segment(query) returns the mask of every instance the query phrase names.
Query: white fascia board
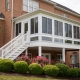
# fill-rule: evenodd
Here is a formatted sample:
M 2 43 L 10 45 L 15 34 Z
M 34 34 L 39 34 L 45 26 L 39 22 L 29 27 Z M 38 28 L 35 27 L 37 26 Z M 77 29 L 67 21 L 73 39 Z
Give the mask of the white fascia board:
M 70 18 L 66 18 L 61 15 L 56 14 L 42 9 L 41 9 L 34 11 L 30 13 L 25 14 L 21 16 L 14 19 L 13 20 L 13 21 L 17 21 L 23 19 L 34 15 L 37 14 L 41 13 L 44 14 L 54 17 L 59 18 L 63 20 L 69 21 L 73 23 L 75 23 L 79 25 L 80 25 L 80 22 L 76 20 L 74 20 Z
M 0 18 L 0 20 L 6 20 L 4 18 Z

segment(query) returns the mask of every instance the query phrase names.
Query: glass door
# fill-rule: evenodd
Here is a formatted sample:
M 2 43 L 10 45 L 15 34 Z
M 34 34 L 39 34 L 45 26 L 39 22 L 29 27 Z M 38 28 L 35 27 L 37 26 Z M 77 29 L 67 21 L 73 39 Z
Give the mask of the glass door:
M 43 53 L 42 56 L 46 58 L 50 61 L 51 61 L 51 54 L 49 53 Z

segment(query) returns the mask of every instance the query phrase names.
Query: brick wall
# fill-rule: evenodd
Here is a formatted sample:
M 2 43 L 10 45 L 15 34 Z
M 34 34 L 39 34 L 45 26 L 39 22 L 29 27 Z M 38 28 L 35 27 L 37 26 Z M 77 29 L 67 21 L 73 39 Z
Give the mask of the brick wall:
M 3 41 L 4 29 L 4 20 L 0 20 L 0 47 L 4 46 L 3 45 Z

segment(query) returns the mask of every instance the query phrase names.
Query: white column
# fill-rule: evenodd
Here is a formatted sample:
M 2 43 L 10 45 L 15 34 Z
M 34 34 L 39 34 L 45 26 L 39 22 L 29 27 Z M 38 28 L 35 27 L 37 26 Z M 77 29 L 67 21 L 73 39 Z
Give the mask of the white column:
M 38 48 L 38 56 L 42 56 L 42 47 L 40 45 Z
M 65 62 L 65 48 L 62 48 L 62 61 Z
M 42 31 L 42 15 L 40 13 L 38 16 L 38 30 L 39 38 L 39 42 L 43 41 L 42 40 L 42 35 L 41 37 Z
M 28 49 L 27 48 L 25 52 L 27 56 L 28 53 Z

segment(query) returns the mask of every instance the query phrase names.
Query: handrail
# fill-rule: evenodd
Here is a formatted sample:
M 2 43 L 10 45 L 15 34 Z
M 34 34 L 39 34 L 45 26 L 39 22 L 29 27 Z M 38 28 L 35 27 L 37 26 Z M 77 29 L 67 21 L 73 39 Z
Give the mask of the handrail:
M 19 37 L 21 36 L 21 34 L 19 35 L 7 43 L 2 47 L 1 46 L 0 50 L 6 46 L 10 43 L 15 40 Z
M 27 41 L 25 39 L 27 39 L 28 32 L 22 35 L 21 34 L 17 36 L 18 36 L 11 40 L 11 41 L 4 45 L 3 47 L 0 48 L 0 57 L 2 57 L 3 58 L 4 56 L 7 55 L 9 52 L 12 51 L 13 49 L 16 48 L 16 46 L 18 46 L 19 44 L 17 44 L 18 42 L 20 43 L 19 41 L 21 41 L 21 45 L 23 45 L 25 42 L 23 42 L 23 41 Z M 22 41 L 21 40 L 22 40 Z

